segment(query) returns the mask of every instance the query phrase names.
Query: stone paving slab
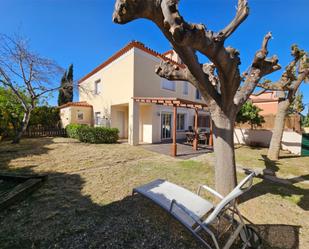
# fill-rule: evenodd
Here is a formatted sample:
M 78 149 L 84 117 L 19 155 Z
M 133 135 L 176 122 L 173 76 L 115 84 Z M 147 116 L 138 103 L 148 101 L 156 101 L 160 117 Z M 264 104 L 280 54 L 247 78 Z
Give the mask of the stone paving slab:
M 184 159 L 190 159 L 206 153 L 209 153 L 213 151 L 212 149 L 213 148 L 206 145 L 199 145 L 199 147 L 197 151 L 193 150 L 193 149 L 192 145 L 181 142 L 177 142 L 177 157 L 175 158 Z M 142 147 L 147 150 L 158 153 L 171 156 L 172 144 L 169 142 L 163 142 L 165 143 L 151 144 L 145 144 L 139 145 Z

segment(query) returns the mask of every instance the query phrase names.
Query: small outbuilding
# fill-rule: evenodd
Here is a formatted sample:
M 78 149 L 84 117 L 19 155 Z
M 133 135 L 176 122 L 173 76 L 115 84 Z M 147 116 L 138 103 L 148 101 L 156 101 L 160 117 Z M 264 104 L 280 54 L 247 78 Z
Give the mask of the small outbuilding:
M 62 128 L 64 128 L 69 124 L 85 124 L 91 126 L 93 125 L 93 109 L 92 105 L 91 105 L 85 101 L 80 101 L 82 102 L 69 102 L 63 105 L 59 106 L 61 123 Z

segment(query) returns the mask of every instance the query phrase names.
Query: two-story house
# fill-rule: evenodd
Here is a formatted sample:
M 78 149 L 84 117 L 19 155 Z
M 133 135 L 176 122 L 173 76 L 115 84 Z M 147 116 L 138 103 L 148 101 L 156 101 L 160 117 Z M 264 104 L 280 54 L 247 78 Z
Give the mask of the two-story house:
M 177 55 L 174 51 L 169 51 L 163 54 L 154 51 L 139 42 L 133 41 L 85 76 L 79 82 L 79 96 L 80 102 L 70 103 L 60 108 L 63 124 L 73 123 L 72 119 L 76 123 L 84 123 L 97 126 L 102 125 L 118 128 L 120 137 L 127 139 L 130 144 L 135 145 L 141 143 L 155 143 L 160 142 L 166 139 L 171 139 L 173 131 L 173 107 L 168 105 L 163 101 L 161 105 L 152 103 L 146 100 L 141 103 L 136 101 L 136 98 L 157 98 L 162 99 L 177 98 L 194 103 L 204 103 L 199 92 L 196 88 L 187 82 L 173 82 L 160 78 L 155 72 L 155 67 L 162 60 L 168 60 L 179 65 L 181 62 Z M 185 131 L 194 127 L 195 108 L 188 108 L 188 105 L 179 105 L 177 109 L 176 125 L 177 133 L 177 138 L 183 138 L 185 135 Z M 198 115 L 198 125 L 200 128 L 209 129 L 210 124 L 209 113 L 204 110 L 199 110 Z

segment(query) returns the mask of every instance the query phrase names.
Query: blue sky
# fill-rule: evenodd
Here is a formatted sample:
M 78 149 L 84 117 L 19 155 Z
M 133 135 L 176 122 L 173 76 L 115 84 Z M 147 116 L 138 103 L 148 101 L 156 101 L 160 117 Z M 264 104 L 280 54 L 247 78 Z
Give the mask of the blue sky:
M 0 32 L 10 35 L 17 33 L 21 33 L 30 39 L 31 48 L 46 57 L 54 59 L 63 67 L 67 67 L 70 63 L 74 64 L 75 70 L 74 75 L 75 79 L 79 79 L 105 60 L 131 40 L 138 40 L 155 50 L 163 52 L 171 48 L 169 44 L 154 24 L 145 20 L 138 20 L 123 26 L 112 23 L 111 18 L 113 10 L 114 0 L 0 0 L 1 13 L 0 18 Z M 271 30 L 274 37 L 269 46 L 270 54 L 278 54 L 281 66 L 286 66 L 290 60 L 290 46 L 295 42 L 302 48 L 309 51 L 309 23 L 308 19 L 309 7 L 309 0 L 249 0 L 250 14 L 248 18 L 226 43 L 238 49 L 241 54 L 242 70 L 246 70 L 252 60 L 254 54 L 260 46 L 264 34 Z M 185 19 L 192 22 L 203 23 L 210 29 L 217 31 L 229 23 L 235 13 L 236 0 L 182 0 L 180 4 L 181 12 Z M 304 103 L 309 103 L 309 84 L 303 84 L 301 90 L 304 95 Z M 280 73 L 275 73 L 268 77 L 274 80 L 279 77 Z M 50 102 L 55 105 L 56 101 L 54 97 Z

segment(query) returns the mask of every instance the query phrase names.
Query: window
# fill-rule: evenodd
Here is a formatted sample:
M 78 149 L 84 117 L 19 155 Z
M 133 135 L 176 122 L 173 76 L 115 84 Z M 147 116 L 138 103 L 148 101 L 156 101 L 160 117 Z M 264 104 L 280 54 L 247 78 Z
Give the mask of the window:
M 101 80 L 100 79 L 96 81 L 95 82 L 94 89 L 94 93 L 97 95 L 101 93 Z
M 205 128 L 210 128 L 210 124 L 211 126 L 210 121 L 211 123 L 210 116 L 208 115 L 198 115 L 198 127 Z M 192 122 L 195 123 L 195 122 L 196 121 Z
M 95 125 L 100 125 L 101 121 L 101 112 L 95 112 Z
M 79 120 L 83 120 L 84 119 L 83 112 L 79 110 L 77 112 L 77 119 Z
M 188 82 L 183 82 L 183 95 L 188 95 Z
M 201 99 L 201 95 L 199 90 L 197 88 L 196 91 L 196 99 L 200 100 Z
M 175 82 L 169 81 L 165 79 L 163 79 L 162 82 L 162 87 L 161 85 L 162 89 L 164 89 L 174 91 L 175 91 Z
M 177 114 L 177 129 L 178 131 L 182 131 L 185 130 L 185 114 Z

